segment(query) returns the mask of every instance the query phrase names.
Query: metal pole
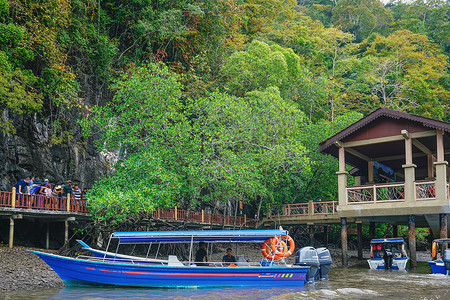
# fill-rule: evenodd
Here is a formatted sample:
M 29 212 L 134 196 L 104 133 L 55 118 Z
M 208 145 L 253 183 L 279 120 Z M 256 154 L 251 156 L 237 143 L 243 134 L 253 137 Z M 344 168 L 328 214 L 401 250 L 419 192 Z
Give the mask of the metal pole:
M 409 240 L 410 260 L 410 267 L 411 269 L 415 269 L 417 268 L 416 249 L 416 244 L 415 225 L 415 219 L 414 215 L 409 215 L 408 221 L 409 227 Z
M 152 241 L 149 245 L 148 251 L 147 252 L 146 257 L 147 259 L 152 245 Z
M 189 255 L 189 266 L 191 263 L 192 254 L 193 246 L 193 236 L 191 236 L 190 250 Z
M 345 217 L 342 217 L 341 220 L 341 236 L 342 256 L 342 265 L 345 267 L 349 266 L 348 265 L 348 254 L 347 235 L 347 221 Z

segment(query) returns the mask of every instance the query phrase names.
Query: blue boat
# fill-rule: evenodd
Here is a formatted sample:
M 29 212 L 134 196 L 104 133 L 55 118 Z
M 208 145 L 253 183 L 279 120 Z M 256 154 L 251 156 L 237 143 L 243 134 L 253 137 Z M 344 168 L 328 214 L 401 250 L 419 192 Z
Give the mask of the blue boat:
M 437 239 L 433 241 L 432 246 L 432 261 L 428 262 L 431 268 L 432 274 L 439 274 L 450 275 L 450 250 L 449 246 L 450 242 L 450 239 Z
M 403 238 L 384 238 L 380 239 L 373 239 L 371 242 L 371 247 L 370 252 L 371 256 L 368 262 L 370 269 L 387 269 L 405 271 L 409 259 L 406 252 L 406 244 Z
M 37 255 L 42 259 L 57 273 L 67 286 L 93 285 L 98 286 L 108 285 L 119 286 L 147 287 L 182 288 L 188 287 L 251 286 L 304 286 L 306 277 L 309 267 L 293 265 L 286 265 L 284 259 L 286 255 L 280 254 L 281 260 L 276 260 L 275 252 L 271 261 L 253 263 L 239 261 L 231 267 L 220 262 L 208 262 L 207 266 L 200 266 L 193 261 L 193 245 L 198 242 L 215 243 L 234 242 L 238 243 L 247 242 L 262 243 L 266 246 L 271 240 L 281 241 L 288 236 L 288 231 L 280 229 L 276 230 L 195 231 L 128 232 L 116 232 L 111 235 L 107 248 L 103 253 L 103 258 L 98 252 L 96 256 L 80 256 L 76 258 L 72 258 L 35 251 L 27 251 Z M 164 243 L 185 243 L 189 245 L 189 258 L 182 262 L 175 255 L 169 255 L 168 260 L 156 260 L 144 257 L 117 255 L 120 245 L 149 245 L 149 249 L 154 242 L 160 245 Z M 108 247 L 117 244 L 115 252 L 108 252 Z M 272 248 L 277 252 L 281 247 L 276 246 Z

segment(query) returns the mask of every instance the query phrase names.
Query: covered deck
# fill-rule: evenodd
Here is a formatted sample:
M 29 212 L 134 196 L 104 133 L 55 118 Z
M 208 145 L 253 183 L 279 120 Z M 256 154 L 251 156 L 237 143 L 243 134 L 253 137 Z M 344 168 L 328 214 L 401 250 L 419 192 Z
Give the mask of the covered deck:
M 410 229 L 410 251 L 415 252 L 415 238 L 413 230 L 417 223 L 422 226 L 431 228 L 435 237 L 447 238 L 447 215 L 450 211 L 448 176 L 448 161 L 450 157 L 450 124 L 445 122 L 384 108 L 380 108 L 319 144 L 319 151 L 339 158 L 338 184 L 339 202 L 337 209 L 342 224 L 346 224 L 347 218 L 361 218 L 373 222 L 387 222 L 397 225 L 408 225 Z M 415 254 L 411 254 L 414 265 Z M 349 175 L 353 177 L 350 181 Z

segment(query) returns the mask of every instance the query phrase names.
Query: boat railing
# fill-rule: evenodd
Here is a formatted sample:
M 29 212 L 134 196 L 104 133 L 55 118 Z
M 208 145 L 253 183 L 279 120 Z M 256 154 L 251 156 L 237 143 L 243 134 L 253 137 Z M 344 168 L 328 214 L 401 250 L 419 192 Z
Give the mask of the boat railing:
M 90 261 L 112 263 L 116 263 L 121 264 L 121 263 L 128 264 L 144 265 L 165 266 L 170 266 L 169 260 L 155 260 L 155 261 L 144 258 L 140 259 L 139 258 L 135 259 L 100 257 L 92 256 L 80 255 L 75 258 L 77 259 L 88 260 Z M 217 262 L 211 261 L 200 263 L 204 266 L 213 267 L 263 267 L 270 265 L 270 262 L 266 265 L 261 264 L 261 262 L 250 262 L 246 261 L 242 262 Z M 194 262 L 180 261 L 183 266 L 200 267 L 198 262 Z

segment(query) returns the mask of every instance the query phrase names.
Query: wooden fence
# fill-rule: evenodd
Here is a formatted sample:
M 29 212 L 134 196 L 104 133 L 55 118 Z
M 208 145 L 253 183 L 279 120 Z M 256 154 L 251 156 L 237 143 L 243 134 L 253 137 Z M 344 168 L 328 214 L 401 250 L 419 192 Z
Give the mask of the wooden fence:
M 69 210 L 67 207 L 68 197 L 47 197 L 43 195 L 16 194 L 13 192 L 0 191 L 0 207 L 4 207 L 39 210 L 64 211 L 86 213 L 90 213 L 89 209 L 84 199 L 80 200 L 69 198 Z M 154 219 L 169 220 L 193 222 L 218 225 L 237 226 L 254 226 L 255 222 L 253 219 L 247 219 L 246 215 L 234 217 L 235 216 L 226 216 L 215 214 L 210 214 L 203 211 L 190 211 L 188 215 L 187 210 L 181 210 L 176 207 L 172 209 L 157 209 L 151 213 Z M 16 197 L 12 197 L 14 193 Z

